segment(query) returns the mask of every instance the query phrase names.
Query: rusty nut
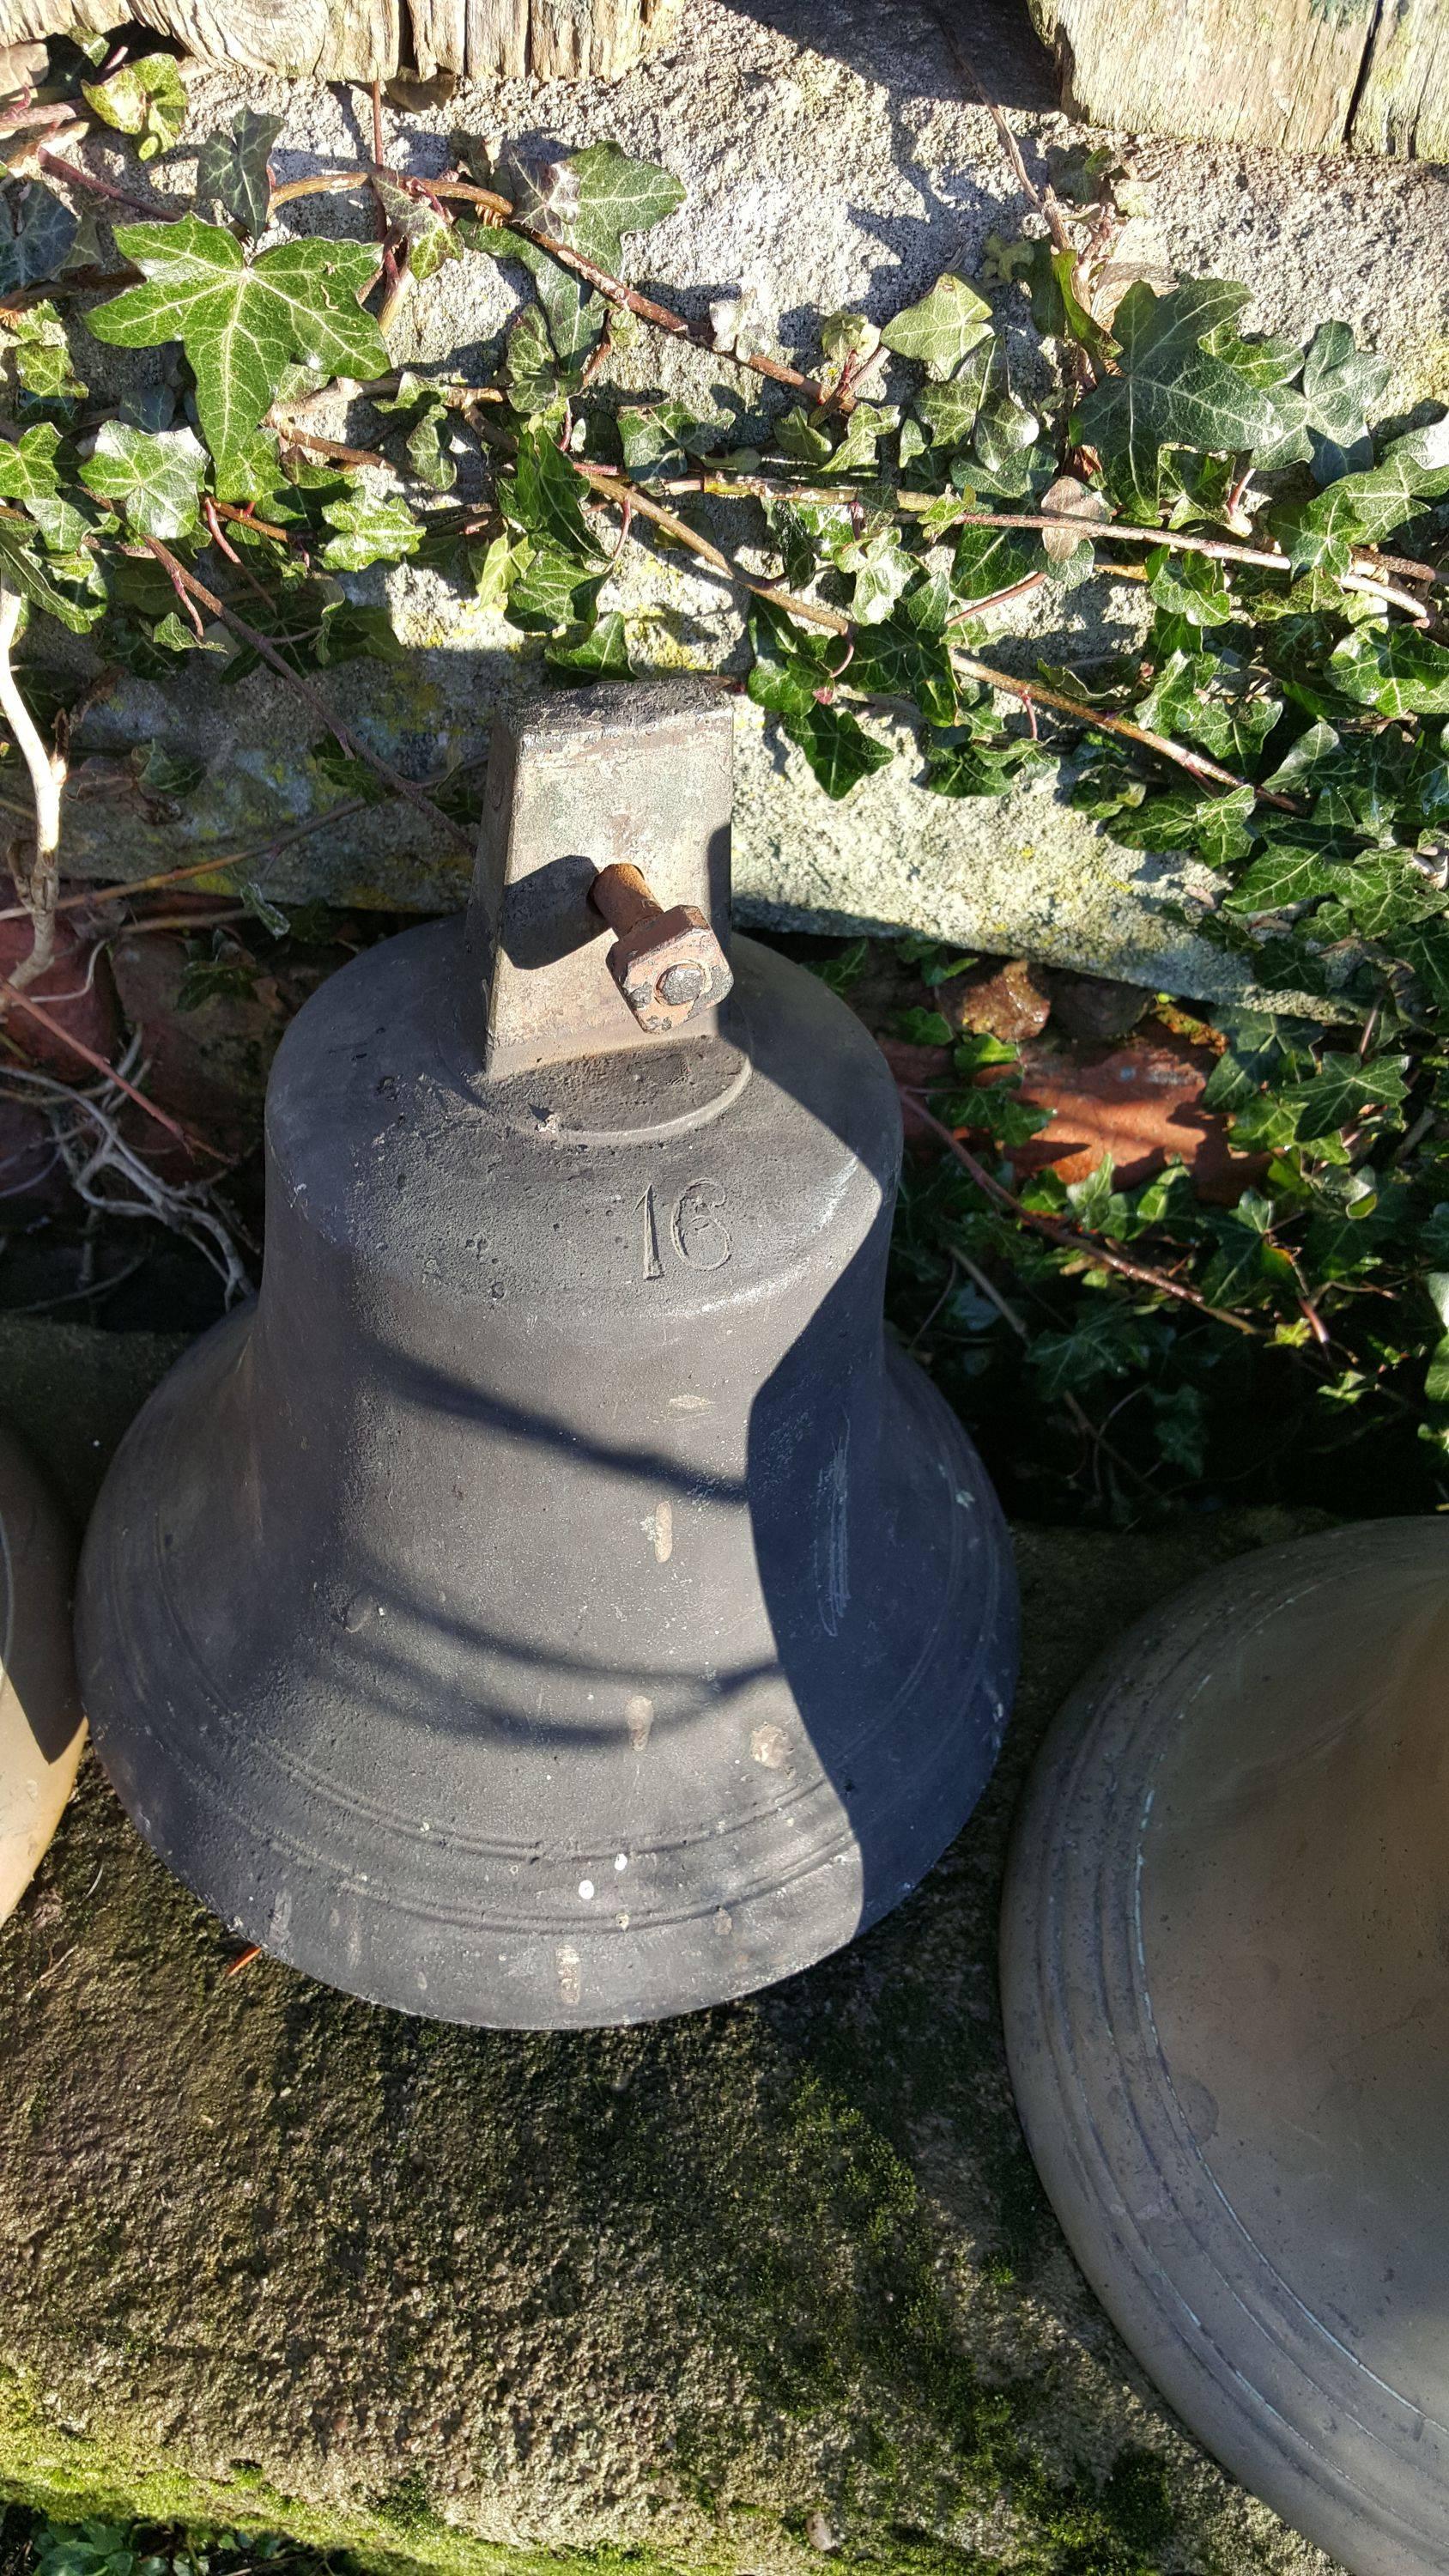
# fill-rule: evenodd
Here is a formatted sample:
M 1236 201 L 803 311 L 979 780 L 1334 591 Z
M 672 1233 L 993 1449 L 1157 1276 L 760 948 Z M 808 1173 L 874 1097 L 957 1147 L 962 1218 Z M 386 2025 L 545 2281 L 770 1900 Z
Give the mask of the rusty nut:
M 640 1027 L 648 1033 L 665 1033 L 679 1028 L 724 999 L 732 987 L 732 974 L 714 931 L 697 907 L 680 905 L 643 919 L 617 939 L 607 958 L 612 977 Z

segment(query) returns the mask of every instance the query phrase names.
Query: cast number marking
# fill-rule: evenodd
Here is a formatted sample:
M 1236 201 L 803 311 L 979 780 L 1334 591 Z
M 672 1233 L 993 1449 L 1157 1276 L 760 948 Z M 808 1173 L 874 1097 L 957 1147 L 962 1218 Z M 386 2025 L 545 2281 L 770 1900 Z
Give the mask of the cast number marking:
M 731 1259 L 732 1239 L 722 1213 L 727 1200 L 723 1184 L 705 1179 L 691 1183 L 674 1202 L 667 1221 L 666 1235 L 680 1263 L 689 1268 L 710 1271 L 719 1269 Z M 652 1183 L 635 1205 L 642 1222 L 642 1276 L 647 1282 L 665 1276 L 659 1211 Z

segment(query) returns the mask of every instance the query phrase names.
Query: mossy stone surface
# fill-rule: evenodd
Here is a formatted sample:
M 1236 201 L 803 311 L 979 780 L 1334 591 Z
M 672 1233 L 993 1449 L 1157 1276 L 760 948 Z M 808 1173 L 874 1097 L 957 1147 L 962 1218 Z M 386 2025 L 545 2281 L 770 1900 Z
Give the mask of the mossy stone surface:
M 1324 2564 L 1203 2458 L 1154 2400 L 1075 2273 L 1040 2194 L 1011 2109 L 996 2011 L 995 1920 L 1009 1815 L 1033 1744 L 1075 1674 L 1130 1620 L 1213 1558 L 1287 1534 L 1283 1516 L 1251 1514 L 1135 1539 L 1021 1529 L 1027 1668 L 1002 1767 L 976 1818 L 916 1895 L 852 1950 L 744 2005 L 642 2030 L 538 2036 L 462 2032 L 367 2008 L 260 1957 L 231 1975 L 236 1945 L 138 1841 L 93 1762 L 39 1876 L 0 1938 L 0 2495 L 73 2520 L 91 2511 L 284 2530 L 382 2566 L 692 2570 L 786 2576 L 830 2546 L 846 2562 L 899 2571 L 1018 2568 L 1033 2576 L 1322 2569 Z M 0 1325 L 2 1399 L 81 1508 L 110 1444 L 174 1345 L 11 1320 Z

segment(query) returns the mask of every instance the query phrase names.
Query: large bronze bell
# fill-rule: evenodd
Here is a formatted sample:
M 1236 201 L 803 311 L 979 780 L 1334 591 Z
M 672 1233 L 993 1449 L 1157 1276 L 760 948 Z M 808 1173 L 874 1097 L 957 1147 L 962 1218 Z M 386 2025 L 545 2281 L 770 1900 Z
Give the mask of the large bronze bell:
M 267 1269 L 258 1307 L 218 1326 L 162 1385 L 117 1457 L 85 1547 L 79 1629 L 83 1680 L 100 1755 L 141 1832 L 236 1930 L 334 1985 L 417 2013 L 509 2027 L 626 2022 L 718 2002 L 799 1970 L 895 1906 L 958 1830 L 991 1770 L 1014 1677 L 1015 1593 L 1003 1523 L 970 1443 L 922 1375 L 883 1344 L 882 1285 L 901 1135 L 892 1081 L 870 1037 L 816 976 L 743 939 L 726 962 L 732 714 L 717 690 L 695 682 L 556 695 L 496 737 L 469 915 L 411 930 L 362 954 L 307 1003 L 280 1048 L 267 1101 Z
M 1018 2102 L 1043 2179 L 1082 2267 L 1133 2349 L 1184 2419 L 1231 2470 L 1357 2576 L 1439 2576 L 1449 2559 L 1449 1528 L 1440 1518 L 1363 1524 L 1236 1561 L 1145 1620 L 1064 1709 L 1044 1748 L 1018 1827 L 1004 1915 L 1003 1978 L 1007 2038 Z

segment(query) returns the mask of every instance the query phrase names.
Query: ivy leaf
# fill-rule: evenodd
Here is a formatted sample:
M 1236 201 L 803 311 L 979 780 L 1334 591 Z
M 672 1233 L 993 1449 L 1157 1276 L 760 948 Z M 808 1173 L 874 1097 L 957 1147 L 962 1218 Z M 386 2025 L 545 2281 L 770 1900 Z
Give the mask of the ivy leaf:
M 1353 1054 L 1326 1054 L 1313 1080 L 1284 1086 L 1277 1094 L 1278 1104 L 1293 1114 L 1296 1140 L 1305 1144 L 1339 1133 L 1371 1109 L 1397 1106 L 1405 1096 L 1408 1058 L 1386 1056 L 1366 1061 Z
M 1334 684 L 1346 697 L 1371 706 L 1384 716 L 1449 712 L 1449 651 L 1411 627 L 1365 626 L 1357 627 L 1336 646 L 1326 665 Z
M 895 354 L 924 363 L 929 377 L 938 384 L 947 380 L 966 357 L 991 334 L 992 308 L 958 276 L 946 271 L 924 297 L 895 315 L 880 332 L 884 345 Z
M 893 529 L 883 529 L 862 542 L 847 544 L 835 557 L 840 570 L 855 577 L 850 613 L 859 624 L 866 627 L 886 620 L 917 568 L 915 559 L 906 553 Z
M 1274 846 L 1257 858 L 1224 902 L 1223 908 L 1230 913 L 1250 915 L 1274 912 L 1340 891 L 1344 872 L 1313 849 L 1288 844 Z
M 994 355 L 994 341 L 988 338 L 942 383 L 929 382 L 918 391 L 911 407 L 916 418 L 924 425 L 931 448 L 954 449 L 964 444 L 972 432 L 986 391 Z
M 236 114 L 229 133 L 216 132 L 203 139 L 197 154 L 196 195 L 202 203 L 217 204 L 253 240 L 266 229 L 272 184 L 269 156 L 284 120 L 245 107 Z
M 613 274 L 620 269 L 624 236 L 651 228 L 682 204 L 686 192 L 681 182 L 662 166 L 633 158 L 614 142 L 602 142 L 535 169 L 510 158 L 505 179 L 513 194 L 515 219 L 558 237 Z
M 556 644 L 546 648 L 545 659 L 547 667 L 568 676 L 592 679 L 634 677 L 633 667 L 629 653 L 624 618 L 620 612 L 612 611 L 600 619 L 587 636 L 575 644 Z
M 592 624 L 607 568 L 582 569 L 575 555 L 549 543 L 533 543 L 510 582 L 507 612 L 509 622 L 527 632 L 555 633 L 563 627 Z
M 1145 562 L 1149 593 L 1157 606 L 1197 627 L 1213 627 L 1232 621 L 1236 607 L 1222 567 L 1210 557 L 1190 553 L 1184 554 L 1165 547 L 1150 549 Z
M 1003 734 L 994 740 L 932 747 L 927 756 L 927 786 L 936 793 L 955 798 L 1006 794 L 1016 783 L 1020 771 L 1044 756 L 1028 735 L 1013 737 Z
M 0 498 L 23 502 L 50 497 L 57 492 L 59 480 L 55 460 L 60 436 L 53 425 L 46 423 L 33 426 L 14 444 L 0 440 Z
M 201 427 L 214 457 L 222 460 L 255 432 L 291 365 L 301 362 L 321 374 L 369 378 L 387 370 L 387 351 L 376 323 L 356 301 L 376 274 L 374 246 L 311 236 L 283 243 L 247 263 L 233 234 L 189 214 L 174 222 L 117 227 L 117 246 L 143 273 L 144 281 L 88 314 L 88 327 L 99 340 L 124 347 L 150 347 L 180 338 L 195 378 Z
M 750 631 L 755 657 L 746 686 L 753 701 L 779 716 L 789 737 L 800 746 L 825 793 L 837 802 L 848 795 L 861 778 L 888 764 L 893 755 L 889 747 L 872 739 L 848 711 L 819 701 L 816 691 L 831 684 L 823 638 L 804 635 L 775 604 L 757 599 L 751 608 Z
M 498 495 L 505 517 L 530 537 L 581 560 L 597 560 L 599 551 L 592 528 L 584 517 L 584 504 L 592 488 L 567 459 L 545 428 L 535 422 L 520 433 L 515 471 L 498 479 Z
M 1131 286 L 1118 309 L 1113 327 L 1120 345 L 1119 374 L 1103 378 L 1081 407 L 1078 418 L 1080 437 L 1118 465 L 1125 494 L 1145 508 L 1156 509 L 1159 490 L 1159 461 L 1163 448 L 1184 447 L 1204 453 L 1251 452 L 1274 436 L 1276 416 L 1270 390 L 1254 380 L 1253 372 L 1206 348 L 1209 335 L 1234 322 L 1250 295 L 1247 288 L 1213 280 L 1190 281 L 1160 297 L 1142 280 Z
M 17 527 L 0 522 L 0 582 L 22 594 L 34 607 L 49 614 L 72 632 L 83 633 L 93 627 L 106 610 L 103 585 L 97 597 L 85 597 L 85 589 L 96 590 L 98 581 L 93 565 L 90 569 L 92 578 L 84 587 L 78 582 L 73 590 L 65 590 Z
M 1353 545 L 1377 543 L 1413 515 L 1418 502 L 1449 492 L 1449 414 L 1391 442 L 1379 463 L 1365 471 L 1343 475 L 1309 502 L 1280 509 L 1271 520 L 1274 531 L 1287 545 L 1294 570 L 1300 572 L 1319 566 L 1334 573 L 1346 570 Z
M 9 358 L 20 386 L 38 400 L 71 402 L 82 398 L 88 389 L 73 373 L 66 330 L 53 303 L 45 301 L 12 313 L 0 331 L 0 348 Z
M 1319 484 L 1327 484 L 1347 472 L 1372 466 L 1372 450 L 1368 437 L 1368 416 L 1386 394 L 1391 374 L 1389 362 L 1373 353 L 1357 350 L 1351 325 L 1328 321 L 1315 334 L 1304 361 L 1302 387 L 1310 430 L 1314 433 L 1313 472 Z
M 1033 474 L 1039 467 L 1045 479 L 1052 461 L 1038 446 L 1040 424 L 1035 414 L 1011 397 L 983 407 L 974 426 L 971 459 L 958 459 L 952 470 L 953 478 L 974 491 L 991 493 L 1000 498 L 1019 499 L 1031 492 Z
M 788 735 L 803 751 L 819 785 L 833 801 L 842 801 L 862 779 L 889 764 L 893 757 L 891 748 L 868 735 L 853 715 L 838 706 L 813 702 L 792 714 L 783 714 L 781 720 Z
M 331 601 L 324 609 L 315 644 L 315 658 L 320 667 L 332 667 L 361 657 L 397 664 L 408 660 L 406 650 L 395 632 L 386 605 Z M 359 762 L 355 765 L 377 789 L 376 775 Z
M 107 124 L 128 135 L 139 137 L 138 150 L 142 162 L 151 160 L 177 140 L 185 121 L 188 97 L 176 59 L 165 53 L 154 53 L 127 64 L 99 83 L 82 83 L 82 94 L 96 115 Z
M 465 256 L 465 241 L 451 217 L 429 198 L 419 196 L 377 177 L 372 182 L 389 223 L 405 245 L 410 271 L 419 280 L 432 276 L 450 260 Z
M 562 390 L 560 366 L 540 307 L 529 305 L 517 316 L 508 333 L 504 371 L 512 408 L 529 424 L 554 411 Z
M 943 638 L 923 630 L 899 612 L 879 624 L 862 628 L 855 639 L 855 648 L 844 683 L 867 694 L 908 699 L 933 725 L 950 726 L 956 713 L 956 690 L 948 650 Z
M 81 467 L 81 482 L 99 497 L 120 504 L 128 524 L 137 534 L 171 540 L 187 535 L 198 524 L 199 493 L 206 469 L 206 453 L 190 428 L 156 433 L 140 431 L 120 421 L 107 421 L 97 434 L 93 456 Z
M 1200 796 L 1187 789 L 1149 796 L 1136 811 L 1117 814 L 1110 821 L 1111 837 L 1127 845 L 1158 851 L 1182 848 L 1195 849 L 1209 867 L 1222 868 L 1246 856 L 1252 843 L 1248 828 L 1253 818 L 1255 798 L 1251 786 Z
M 994 528 L 968 522 L 960 531 L 950 573 L 952 589 L 961 600 L 972 601 L 984 598 L 1025 578 L 1036 566 L 1038 552 L 1033 535 L 1029 531 Z
M 54 277 L 65 263 L 79 228 L 77 219 L 55 194 L 37 180 L 9 184 L 0 193 L 0 292 L 8 293 Z
M 359 572 L 378 561 L 395 562 L 416 552 L 425 532 L 406 502 L 397 495 L 380 496 L 358 487 L 340 499 L 323 504 L 323 518 L 335 532 L 322 550 L 322 562 L 331 571 Z
M 624 464 L 632 476 L 676 475 L 686 471 L 692 462 L 717 451 L 730 437 L 730 424 L 722 417 L 700 416 L 681 400 L 670 398 L 648 407 L 623 407 L 617 417 Z

